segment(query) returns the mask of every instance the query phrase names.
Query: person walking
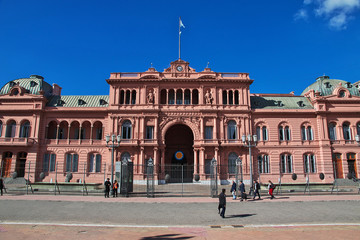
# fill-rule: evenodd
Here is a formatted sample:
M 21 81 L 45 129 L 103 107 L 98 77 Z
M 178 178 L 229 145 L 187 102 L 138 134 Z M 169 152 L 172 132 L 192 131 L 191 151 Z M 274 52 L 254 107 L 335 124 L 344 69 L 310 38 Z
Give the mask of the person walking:
M 275 198 L 273 194 L 274 188 L 275 190 L 275 185 L 273 184 L 271 180 L 269 180 L 268 189 L 270 197 L 271 196 L 270 200 L 271 199 Z
M 225 218 L 226 202 L 226 196 L 225 191 L 227 190 L 223 189 L 222 188 L 222 192 L 219 195 L 219 202 L 218 209 L 221 217 L 224 218 Z M 220 210 L 220 209 L 222 209 L 221 213 Z
M 1 196 L 3 196 L 3 189 L 5 189 L 5 187 L 4 182 L 2 178 L 0 178 L 0 186 Z
M 115 180 L 113 186 L 113 197 L 117 197 L 118 195 L 118 189 L 119 185 L 117 181 L 118 180 Z
M 109 198 L 109 194 L 111 185 L 110 179 L 108 177 L 104 184 L 105 186 L 105 199 L 106 197 Z
M 254 194 L 253 199 L 255 199 L 257 193 L 258 196 L 258 199 L 261 199 L 260 192 L 260 185 L 255 179 L 254 181 Z
M 245 183 L 244 185 L 243 181 L 240 181 L 239 189 L 240 193 L 240 201 L 247 200 L 247 198 L 245 190 Z
M 233 196 L 233 200 L 236 200 L 236 189 L 237 185 L 236 185 L 235 181 L 232 181 L 232 185 L 231 190 L 230 190 Z

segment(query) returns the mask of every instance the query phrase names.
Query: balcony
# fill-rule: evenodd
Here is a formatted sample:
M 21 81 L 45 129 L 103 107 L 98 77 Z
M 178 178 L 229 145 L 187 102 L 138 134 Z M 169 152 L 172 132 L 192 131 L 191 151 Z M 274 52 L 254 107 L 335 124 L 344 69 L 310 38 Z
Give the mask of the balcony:
M 23 138 L 5 137 L 0 137 L 0 145 L 3 146 L 31 146 L 36 143 L 36 140 L 33 138 Z

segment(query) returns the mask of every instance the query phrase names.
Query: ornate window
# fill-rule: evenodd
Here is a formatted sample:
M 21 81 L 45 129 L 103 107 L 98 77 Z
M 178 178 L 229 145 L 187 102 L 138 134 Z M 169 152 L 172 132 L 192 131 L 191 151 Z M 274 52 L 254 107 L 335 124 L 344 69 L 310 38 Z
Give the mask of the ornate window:
M 56 159 L 56 154 L 52 153 L 46 153 L 44 154 L 43 165 L 43 172 L 51 172 L 55 171 Z
M 280 157 L 281 165 L 280 163 L 281 167 L 281 173 L 292 173 L 293 169 L 292 159 L 292 155 L 290 154 L 282 154 Z
M 270 171 L 269 172 L 270 167 L 269 156 L 264 154 L 258 156 L 258 167 L 259 173 L 269 173 Z
M 129 139 L 133 138 L 131 136 L 132 126 L 130 121 L 128 120 L 126 120 L 122 125 L 122 139 Z
M 289 126 L 279 126 L 279 140 L 282 141 L 290 141 L 291 139 L 291 132 Z
M 312 141 L 313 139 L 313 131 L 311 127 L 312 126 L 302 126 L 301 129 L 301 136 L 303 141 L 307 141 L 305 140 Z
M 18 137 L 23 138 L 28 138 L 30 134 L 30 123 L 29 121 L 25 121 L 21 126 L 20 131 L 20 136 Z
M 131 100 L 131 104 L 134 104 L 132 105 L 136 104 L 136 90 L 133 90 L 132 93 Z
M 235 174 L 236 172 L 236 161 L 237 157 L 238 157 L 236 153 L 233 152 L 228 155 L 228 173 L 231 174 Z
M 131 157 L 130 153 L 126 152 L 125 152 L 121 154 L 121 161 L 127 160 L 128 161 L 132 160 L 131 159 Z
M 213 139 L 213 126 L 206 126 L 205 129 L 205 139 Z
M 312 154 L 304 154 L 304 173 L 316 173 L 316 167 L 315 156 Z
M 182 103 L 183 93 L 181 89 L 178 89 L 176 92 L 176 103 L 177 105 L 181 105 Z
M 6 132 L 5 137 L 7 137 L 11 138 L 15 137 L 16 127 L 16 122 L 14 120 L 10 120 L 12 121 L 8 122 L 6 129 Z
M 89 155 L 88 170 L 90 172 L 97 172 L 95 173 L 101 172 L 101 164 L 102 158 L 101 154 L 96 153 L 92 153 Z
M 344 140 L 351 140 L 350 124 L 347 122 L 343 124 L 343 130 Z
M 237 137 L 236 122 L 232 120 L 228 122 L 228 138 L 229 140 L 233 140 L 237 139 Z
M 184 104 L 187 105 L 191 104 L 191 94 L 189 89 L 186 89 L 184 95 Z
M 146 139 L 154 139 L 154 126 L 146 126 Z
M 258 138 L 259 141 L 268 141 L 268 131 L 266 126 L 257 126 L 256 129 L 256 134 Z
M 66 167 L 65 171 L 68 172 L 78 172 L 78 154 L 74 153 L 67 153 L 66 156 Z
M 330 140 L 337 140 L 336 131 L 336 124 L 334 123 L 330 123 L 328 127 L 329 129 L 329 136 Z

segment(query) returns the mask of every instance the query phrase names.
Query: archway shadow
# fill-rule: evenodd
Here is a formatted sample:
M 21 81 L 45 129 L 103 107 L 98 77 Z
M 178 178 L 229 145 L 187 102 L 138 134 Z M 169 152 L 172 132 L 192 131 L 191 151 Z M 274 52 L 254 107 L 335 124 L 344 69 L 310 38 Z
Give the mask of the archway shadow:
M 160 235 L 145 237 L 144 237 L 139 240 L 183 240 L 193 238 L 193 236 L 182 236 L 179 234 L 163 234 L 165 235 Z
M 225 215 L 225 218 L 241 218 L 248 217 L 256 215 L 257 214 L 237 214 L 235 215 Z

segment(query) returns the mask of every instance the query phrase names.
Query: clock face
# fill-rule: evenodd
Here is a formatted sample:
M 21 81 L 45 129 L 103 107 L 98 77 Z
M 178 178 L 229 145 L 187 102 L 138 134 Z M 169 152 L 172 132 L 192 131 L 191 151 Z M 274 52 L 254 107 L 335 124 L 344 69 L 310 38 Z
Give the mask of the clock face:
M 183 69 L 183 67 L 182 66 L 178 66 L 176 67 L 177 71 L 181 72 Z

